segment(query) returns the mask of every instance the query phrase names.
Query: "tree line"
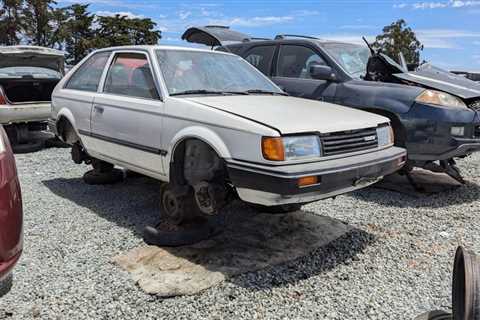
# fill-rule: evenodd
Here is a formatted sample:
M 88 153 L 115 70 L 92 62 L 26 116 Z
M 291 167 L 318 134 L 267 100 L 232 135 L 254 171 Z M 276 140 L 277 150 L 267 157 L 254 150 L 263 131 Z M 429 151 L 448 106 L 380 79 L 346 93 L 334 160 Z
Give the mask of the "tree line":
M 59 49 L 67 52 L 66 61 L 70 64 L 76 64 L 93 50 L 110 46 L 156 44 L 161 38 L 161 32 L 155 29 L 157 24 L 149 18 L 134 18 L 117 14 L 113 16 L 99 16 L 89 12 L 89 4 L 75 4 L 65 7 L 58 7 L 55 0 L 0 0 L 0 45 L 16 45 L 22 43 Z M 383 33 L 377 36 L 375 42 L 371 44 L 375 49 L 380 50 L 398 61 L 399 52 L 402 52 L 408 64 L 418 65 L 420 61 L 420 53 L 423 49 L 423 45 L 418 41 L 414 32 L 409 28 L 404 20 L 401 19 L 382 29 Z
M 66 51 L 66 59 L 68 64 L 76 64 L 93 50 L 111 46 L 156 44 L 161 38 L 161 31 L 155 29 L 157 24 L 149 18 L 134 18 L 118 14 L 111 16 L 99 16 L 89 12 L 89 4 L 74 4 L 64 7 L 57 7 L 56 1 L 52 0 L 0 0 L 0 45 L 8 45 L 27 44 L 48 47 Z

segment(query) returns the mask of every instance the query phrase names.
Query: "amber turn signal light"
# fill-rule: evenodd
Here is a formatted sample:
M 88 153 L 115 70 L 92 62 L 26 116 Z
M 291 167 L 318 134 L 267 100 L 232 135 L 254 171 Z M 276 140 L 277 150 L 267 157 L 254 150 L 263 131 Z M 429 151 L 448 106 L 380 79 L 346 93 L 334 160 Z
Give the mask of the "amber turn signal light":
M 304 187 L 317 184 L 318 182 L 318 177 L 316 176 L 305 176 L 307 177 L 302 177 L 298 179 L 298 186 L 300 187 Z
M 265 159 L 275 161 L 281 161 L 285 160 L 285 156 L 284 145 L 281 137 L 263 137 L 262 140 L 262 152 Z

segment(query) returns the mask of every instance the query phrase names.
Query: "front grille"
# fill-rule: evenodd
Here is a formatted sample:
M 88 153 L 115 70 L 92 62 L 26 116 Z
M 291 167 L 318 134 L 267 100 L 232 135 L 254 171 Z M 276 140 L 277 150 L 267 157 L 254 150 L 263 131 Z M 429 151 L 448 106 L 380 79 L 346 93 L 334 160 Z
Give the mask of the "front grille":
M 329 156 L 354 152 L 378 147 L 378 140 L 376 128 L 369 128 L 367 129 L 353 130 L 320 135 L 323 148 L 323 156 Z
M 474 127 L 474 137 L 476 138 L 480 138 L 480 125 L 478 125 Z
M 480 100 L 478 100 L 473 102 L 468 106 L 472 109 L 476 111 L 480 111 Z

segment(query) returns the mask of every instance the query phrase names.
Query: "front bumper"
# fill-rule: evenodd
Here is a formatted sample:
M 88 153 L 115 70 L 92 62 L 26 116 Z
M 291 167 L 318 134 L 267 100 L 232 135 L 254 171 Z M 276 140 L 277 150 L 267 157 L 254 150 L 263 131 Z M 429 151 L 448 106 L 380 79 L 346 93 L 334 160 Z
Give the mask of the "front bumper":
M 51 103 L 24 103 L 26 104 L 6 105 L 0 105 L 0 123 L 5 125 L 9 124 L 30 122 L 47 121 L 51 114 Z
M 229 176 L 241 199 L 247 202 L 269 206 L 294 203 L 307 203 L 331 197 L 365 187 L 378 181 L 384 176 L 392 173 L 398 170 L 405 164 L 406 152 L 403 148 L 391 147 L 385 149 L 345 158 L 302 164 L 279 166 L 269 166 L 247 163 L 240 161 L 231 160 L 227 162 Z M 298 178 L 317 175 L 318 183 L 312 186 L 298 187 Z
M 456 157 L 462 157 L 480 150 L 480 114 L 470 109 L 460 109 L 446 108 L 415 103 L 409 112 L 405 114 L 400 114 L 400 119 L 406 130 L 406 147 L 408 151 L 408 156 L 410 160 L 426 161 L 444 160 Z M 464 127 L 464 136 L 455 136 L 451 134 L 451 127 Z

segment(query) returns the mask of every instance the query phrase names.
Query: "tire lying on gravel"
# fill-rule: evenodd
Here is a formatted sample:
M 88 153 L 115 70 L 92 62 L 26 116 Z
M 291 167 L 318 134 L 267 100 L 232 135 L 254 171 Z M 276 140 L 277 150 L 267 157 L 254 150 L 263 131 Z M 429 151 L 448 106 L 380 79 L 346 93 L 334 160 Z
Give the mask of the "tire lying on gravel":
M 0 281 L 0 298 L 8 293 L 11 289 L 13 285 L 13 274 L 9 274 L 5 279 Z
M 84 174 L 83 179 L 86 184 L 93 185 L 99 185 L 114 184 L 123 181 L 124 177 L 123 171 L 118 169 L 114 169 L 109 172 L 99 172 L 94 169 L 89 171 Z
M 300 204 L 287 204 L 274 206 L 270 206 L 254 205 L 253 206 L 255 209 L 264 213 L 278 214 L 282 214 L 286 213 L 293 212 L 300 210 L 303 205 L 303 204 L 298 203 Z
M 52 137 L 54 138 L 47 139 L 45 142 L 45 147 L 48 148 L 68 148 L 72 147 L 68 144 L 64 142 L 57 137 Z
M 13 144 L 12 147 L 14 153 L 17 154 L 31 153 L 39 151 L 43 149 L 45 145 L 43 141 L 33 141 L 29 142 L 20 144 Z
M 430 311 L 420 315 L 415 318 L 414 320 L 453 320 L 453 318 L 452 314 L 443 311 L 437 310 L 433 311 Z

